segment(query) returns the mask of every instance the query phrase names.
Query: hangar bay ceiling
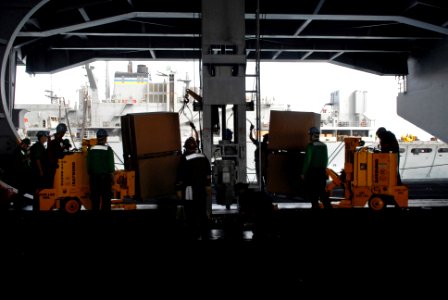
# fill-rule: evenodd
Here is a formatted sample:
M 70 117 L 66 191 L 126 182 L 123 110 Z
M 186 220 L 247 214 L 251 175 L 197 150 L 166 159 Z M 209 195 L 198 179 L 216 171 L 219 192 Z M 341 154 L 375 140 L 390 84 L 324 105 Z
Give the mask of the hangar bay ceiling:
M 248 61 L 255 60 L 259 43 L 261 61 L 287 61 L 326 62 L 382 75 L 408 75 L 407 59 L 411 56 L 418 56 L 428 51 L 439 41 L 445 39 L 448 34 L 448 1 L 440 0 L 411 1 L 407 0 L 303 0 L 299 1 L 283 0 L 245 0 L 246 35 L 246 55 Z M 201 58 L 201 0 L 191 0 L 150 1 L 144 0 L 74 0 L 56 1 L 47 1 L 26 20 L 14 38 L 13 47 L 29 73 L 52 73 L 96 59 L 125 60 L 196 60 Z M 19 0 L 0 3 L 0 8 L 5 14 L 13 13 L 18 9 L 32 9 L 38 1 Z M 232 22 L 232 12 L 228 10 L 228 20 Z

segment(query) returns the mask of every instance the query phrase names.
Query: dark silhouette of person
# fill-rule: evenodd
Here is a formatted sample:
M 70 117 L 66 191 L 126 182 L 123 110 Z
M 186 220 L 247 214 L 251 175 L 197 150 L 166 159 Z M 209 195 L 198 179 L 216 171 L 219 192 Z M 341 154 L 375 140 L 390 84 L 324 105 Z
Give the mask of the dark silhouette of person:
M 13 157 L 12 166 L 10 172 L 10 184 L 16 188 L 17 188 L 18 192 L 16 196 L 13 201 L 13 207 L 18 210 L 22 209 L 24 206 L 26 201 L 25 196 L 26 193 L 32 193 L 31 183 L 31 169 L 29 153 L 29 147 L 31 143 L 30 138 L 23 138 L 20 142 L 15 149 L 13 153 Z
M 395 134 L 383 127 L 379 127 L 376 132 L 376 134 L 380 141 L 379 146 L 381 153 L 395 153 L 397 156 L 397 185 L 401 185 L 402 184 L 399 169 L 400 159 L 399 148 L 399 144 Z
M 307 144 L 304 162 L 301 174 L 301 178 L 304 180 L 306 191 L 306 196 L 311 203 L 313 209 L 319 209 L 319 200 L 321 201 L 325 208 L 332 208 L 326 189 L 326 183 L 327 177 L 326 170 L 328 162 L 328 152 L 327 145 L 319 140 L 320 130 L 315 127 L 310 127 L 309 132 L 310 142 Z
M 265 187 L 267 184 L 267 171 L 268 151 L 269 135 L 268 133 L 264 134 L 261 143 L 253 136 L 254 125 L 251 123 L 249 137 L 252 142 L 255 146 L 254 155 L 255 166 L 256 168 L 257 180 L 261 180 L 261 188 Z M 260 165 L 260 159 L 261 161 L 261 168 Z M 260 169 L 261 171 L 261 178 L 260 175 Z
M 38 131 L 36 135 L 38 140 L 31 146 L 30 151 L 30 159 L 31 163 L 33 188 L 34 192 L 33 210 L 39 210 L 39 199 L 38 194 L 41 189 L 50 188 L 52 187 L 53 183 L 49 173 L 50 170 L 49 165 L 47 150 L 45 147 L 45 143 L 47 143 L 48 137 L 48 133 L 44 131 Z
M 111 147 L 106 144 L 108 135 L 105 129 L 99 129 L 96 134 L 97 138 L 97 144 L 92 146 L 87 153 L 87 168 L 89 176 L 90 190 L 90 197 L 92 204 L 91 209 L 96 212 L 99 211 L 110 211 L 111 209 L 112 188 L 113 180 L 113 174 L 115 170 L 114 153 Z
M 231 143 L 233 138 L 233 131 L 231 129 L 227 128 L 224 133 L 223 139 L 228 142 Z
M 49 180 L 53 186 L 54 182 L 54 178 L 56 170 L 58 167 L 58 160 L 64 157 L 66 151 L 69 150 L 71 145 L 67 141 L 69 140 L 64 140 L 63 138 L 67 131 L 67 127 L 65 123 L 59 123 L 56 128 L 56 132 L 53 137 L 54 138 L 48 140 L 47 146 L 48 162 L 49 170 L 48 175 L 49 173 Z
M 182 155 L 178 166 L 176 183 L 179 189 L 181 189 L 182 201 L 184 205 L 187 225 L 192 231 L 195 238 L 209 239 L 208 227 L 207 192 L 207 187 L 211 186 L 211 166 L 207 157 L 198 151 L 198 146 L 195 138 L 189 137 L 184 144 L 184 151 Z

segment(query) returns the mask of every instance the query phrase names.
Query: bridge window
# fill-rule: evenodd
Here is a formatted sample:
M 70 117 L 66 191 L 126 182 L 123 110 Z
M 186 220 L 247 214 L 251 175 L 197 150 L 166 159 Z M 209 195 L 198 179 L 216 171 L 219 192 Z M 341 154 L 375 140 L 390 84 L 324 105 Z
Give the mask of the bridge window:
M 404 148 L 400 148 L 399 151 L 399 153 L 403 153 L 407 150 Z
M 448 148 L 439 148 L 438 151 L 438 153 L 448 153 Z
M 413 148 L 411 151 L 411 153 L 416 154 L 427 153 L 431 153 L 432 151 L 432 149 L 430 148 Z

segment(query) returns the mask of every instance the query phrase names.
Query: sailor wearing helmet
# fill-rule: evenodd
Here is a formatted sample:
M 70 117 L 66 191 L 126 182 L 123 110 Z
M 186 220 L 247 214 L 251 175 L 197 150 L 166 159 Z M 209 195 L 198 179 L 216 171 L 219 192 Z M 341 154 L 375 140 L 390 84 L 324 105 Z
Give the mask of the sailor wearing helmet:
M 322 202 L 325 208 L 330 208 L 332 207 L 326 192 L 326 178 L 327 180 L 326 170 L 328 162 L 328 150 L 326 144 L 319 140 L 320 130 L 315 127 L 310 127 L 309 132 L 310 142 L 307 144 L 304 161 L 301 173 L 301 177 L 304 182 L 304 186 L 306 189 L 306 196 L 311 203 L 313 209 L 319 209 L 319 200 Z
M 108 135 L 105 129 L 99 129 L 96 134 L 97 138 L 97 144 L 92 146 L 87 153 L 87 166 L 90 184 L 90 197 L 92 204 L 92 211 L 110 211 L 111 209 L 112 188 L 113 180 L 113 174 L 115 169 L 114 154 L 112 148 L 106 144 Z
M 187 226 L 189 226 L 195 236 L 204 239 L 208 238 L 208 225 L 207 202 L 207 187 L 209 187 L 211 182 L 211 166 L 207 157 L 203 154 L 198 152 L 198 145 L 194 137 L 189 137 L 184 144 L 184 153 L 182 154 L 178 168 L 177 177 L 177 187 L 181 190 L 182 198 L 185 210 Z
M 64 157 L 65 153 L 71 147 L 70 143 L 65 142 L 63 138 L 67 131 L 67 125 L 64 123 L 59 123 L 56 128 L 56 133 L 54 134 L 52 140 L 48 139 L 47 145 L 47 149 L 49 169 L 49 181 L 53 185 L 55 172 L 58 167 L 58 160 Z

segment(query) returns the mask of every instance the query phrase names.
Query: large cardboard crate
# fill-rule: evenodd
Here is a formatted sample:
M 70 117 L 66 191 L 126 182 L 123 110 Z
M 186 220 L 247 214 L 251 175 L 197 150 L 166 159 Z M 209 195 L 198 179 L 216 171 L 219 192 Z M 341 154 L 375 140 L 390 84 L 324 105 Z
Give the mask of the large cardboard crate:
M 174 197 L 176 194 L 176 189 L 175 185 L 176 181 L 177 168 L 180 160 L 180 153 L 174 152 L 163 156 L 152 157 L 152 158 L 139 159 L 137 165 L 137 185 L 138 197 L 143 201 L 161 197 Z
M 121 117 L 123 144 L 123 154 L 125 162 L 125 169 L 136 171 L 136 198 L 144 200 L 170 195 L 175 195 L 175 183 L 177 171 L 181 150 L 181 143 L 179 117 L 177 113 L 169 112 L 150 112 L 144 113 L 127 114 Z
M 267 180 L 267 192 L 289 196 L 304 196 L 304 190 L 303 183 L 300 177 L 300 172 L 302 168 L 304 159 L 304 153 L 291 151 L 289 152 L 277 152 L 269 153 L 268 157 Z
M 270 115 L 269 142 L 268 148 L 271 150 L 304 151 L 309 140 L 309 128 L 314 126 L 315 127 L 320 128 L 320 114 L 309 112 L 287 111 L 279 111 L 271 110 Z
M 121 117 L 124 154 L 130 154 L 137 157 L 143 157 L 149 154 L 177 151 L 181 151 L 180 125 L 178 113 L 170 112 L 150 112 L 146 113 L 142 113 L 128 114 Z
M 303 166 L 304 152 L 309 141 L 309 128 L 314 126 L 320 128 L 320 114 L 309 112 L 287 111 L 270 111 L 270 117 L 269 140 L 268 148 L 270 152 L 267 165 L 267 190 L 271 193 L 281 194 L 291 196 L 304 196 L 304 190 L 303 183 L 300 177 L 300 172 Z

